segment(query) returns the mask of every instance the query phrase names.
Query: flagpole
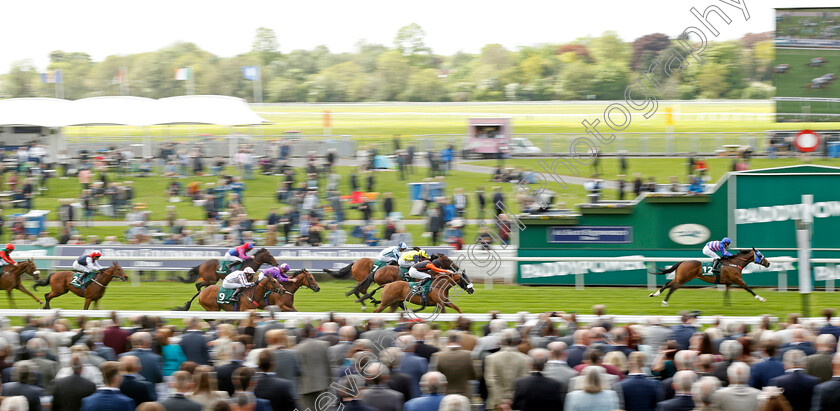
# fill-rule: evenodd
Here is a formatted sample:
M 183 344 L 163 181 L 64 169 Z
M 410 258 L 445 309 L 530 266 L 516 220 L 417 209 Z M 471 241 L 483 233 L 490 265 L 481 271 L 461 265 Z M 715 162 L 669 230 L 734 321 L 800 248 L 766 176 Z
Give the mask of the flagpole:
M 254 87 L 254 102 L 260 104 L 258 103 L 262 103 L 262 94 L 261 71 L 261 66 L 256 66 L 257 74 L 256 78 L 253 85 Z
M 188 67 L 188 93 L 189 95 L 193 95 L 195 94 L 194 83 L 194 71 L 192 67 Z

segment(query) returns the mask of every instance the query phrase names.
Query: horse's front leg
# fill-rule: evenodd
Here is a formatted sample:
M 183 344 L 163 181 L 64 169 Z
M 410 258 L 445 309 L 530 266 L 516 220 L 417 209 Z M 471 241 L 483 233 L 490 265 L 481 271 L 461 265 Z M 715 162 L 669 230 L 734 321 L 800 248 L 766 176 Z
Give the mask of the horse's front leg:
M 34 295 L 21 284 L 17 286 L 17 289 L 33 298 L 34 299 L 41 305 L 45 304 L 39 299 L 39 298 Z
M 729 292 L 730 284 L 725 284 L 724 301 L 723 303 L 725 307 L 730 305 Z
M 90 298 L 85 298 L 84 310 L 88 310 L 92 302 Z
M 9 302 L 11 308 L 16 308 L 12 295 L 12 290 L 14 289 L 11 289 L 7 290 Z
M 732 282 L 733 283 L 738 286 L 744 289 L 754 296 L 754 298 L 761 302 L 766 302 L 766 299 L 758 295 L 744 282 L 742 278 L 734 278 Z

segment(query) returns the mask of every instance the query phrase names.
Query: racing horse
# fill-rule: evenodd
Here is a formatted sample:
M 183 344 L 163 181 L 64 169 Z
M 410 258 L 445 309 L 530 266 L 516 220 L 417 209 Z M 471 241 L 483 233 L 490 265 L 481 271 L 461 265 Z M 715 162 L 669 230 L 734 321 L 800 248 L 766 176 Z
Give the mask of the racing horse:
M 721 259 L 721 270 L 719 282 L 716 276 L 703 276 L 702 262 L 696 260 L 692 260 L 679 262 L 666 269 L 658 269 L 658 272 L 651 274 L 662 275 L 674 272 L 675 278 L 667 282 L 655 293 L 651 293 L 649 297 L 659 296 L 667 288 L 671 289 L 662 303 L 663 306 L 668 306 L 668 300 L 675 290 L 691 280 L 696 278 L 709 283 L 726 285 L 726 291 L 724 297 L 724 304 L 729 305 L 728 293 L 730 285 L 735 285 L 746 290 L 761 302 L 766 302 L 765 298 L 759 296 L 743 281 L 742 274 L 743 268 L 753 262 L 764 267 L 769 267 L 771 263 L 757 250 L 753 248 L 749 250 L 742 250 L 730 257 Z
M 390 308 L 390 312 L 395 312 L 398 307 L 407 308 L 403 305 L 407 302 L 422 306 L 420 309 L 433 305 L 440 308 L 441 312 L 445 312 L 447 306 L 461 313 L 460 308 L 453 304 L 449 297 L 449 291 L 455 284 L 471 295 L 474 291 L 474 287 L 465 272 L 456 272 L 451 274 L 443 273 L 435 276 L 430 287 L 430 291 L 426 296 L 426 301 L 424 302 L 421 296 L 415 293 L 409 283 L 405 281 L 398 281 L 387 284 L 383 287 L 381 302 L 374 312 L 379 313 L 383 311 L 387 308 Z M 363 296 L 362 300 L 369 296 Z
M 199 304 L 207 311 L 246 311 L 251 309 L 262 308 L 266 305 L 264 301 L 266 293 L 276 291 L 282 287 L 278 281 L 270 276 L 265 276 L 255 286 L 242 291 L 239 295 L 238 305 L 234 306 L 233 304 L 217 304 L 217 299 L 220 287 L 214 284 L 207 287 L 200 291 L 197 295 Z M 189 309 L 190 300 L 184 311 Z
M 393 265 L 386 265 L 377 270 L 375 273 L 370 273 L 350 291 L 346 293 L 346 296 L 353 294 L 358 298 L 357 301 L 361 303 L 364 309 L 364 300 L 369 298 L 372 304 L 377 304 L 381 303 L 373 298 L 373 294 L 387 284 L 401 280 L 399 266 Z M 441 268 L 456 271 L 460 270 L 458 266 L 447 256 L 443 254 L 431 254 L 430 260 L 440 259 Z M 368 288 L 374 281 L 379 287 L 368 293 Z M 358 294 L 365 295 L 369 297 L 362 297 Z
M 266 297 L 267 302 L 258 308 L 264 309 L 266 305 L 275 305 L 279 307 L 281 311 L 297 311 L 294 306 L 294 297 L 296 291 L 303 287 L 309 288 L 316 293 L 320 291 L 320 287 L 312 274 L 304 269 L 302 269 L 289 278 L 293 281 L 285 282 L 281 282 L 281 289 L 273 291 Z
M 2 275 L 0 275 L 0 289 L 7 290 L 9 302 L 12 308 L 16 308 L 12 295 L 12 290 L 17 289 L 35 299 L 40 304 L 44 303 L 23 286 L 21 278 L 23 274 L 27 274 L 33 277 L 36 282 L 40 280 L 39 275 L 39 271 L 36 267 L 32 259 L 19 262 L 15 265 L 7 265 L 3 267 Z
M 185 283 L 192 283 L 198 279 L 202 280 L 195 284 L 196 289 L 200 292 L 202 288 L 216 283 L 224 277 L 223 275 L 218 275 L 216 271 L 219 266 L 219 259 L 210 259 L 199 265 L 194 267 L 188 271 L 188 277 L 185 279 L 181 278 L 180 280 Z M 279 265 L 276 260 L 265 248 L 261 248 L 249 259 L 244 262 L 239 268 L 240 270 L 250 266 L 255 272 L 264 264 L 275 266 Z
M 44 309 L 50 309 L 50 301 L 53 299 L 65 294 L 69 291 L 85 299 L 84 309 L 87 310 L 92 302 L 94 303 L 94 308 L 98 309 L 98 302 L 104 295 L 107 285 L 115 278 L 126 282 L 128 278 L 121 267 L 117 262 L 113 262 L 111 266 L 97 272 L 91 282 L 83 288 L 70 284 L 73 278 L 73 271 L 58 271 L 51 274 L 44 280 L 36 282 L 34 289 L 40 286 L 50 285 L 51 291 L 45 294 L 45 302 Z

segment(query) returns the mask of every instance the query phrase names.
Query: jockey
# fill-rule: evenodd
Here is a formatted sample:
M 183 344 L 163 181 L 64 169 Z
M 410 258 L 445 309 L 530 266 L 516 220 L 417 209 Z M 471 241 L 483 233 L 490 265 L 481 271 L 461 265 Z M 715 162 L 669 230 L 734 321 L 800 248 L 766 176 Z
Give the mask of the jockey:
M 426 252 L 418 247 L 416 247 L 412 250 L 402 254 L 399 260 L 400 274 L 403 275 L 414 265 L 424 260 L 429 260 L 430 258 Z
M 388 264 L 397 265 L 401 255 L 408 247 L 403 241 L 396 246 L 389 247 L 382 250 L 374 261 L 371 272 L 371 274 L 376 272 L 380 268 Z
M 11 243 L 7 243 L 4 249 L 0 250 L 0 267 L 11 264 L 11 265 L 15 265 L 18 263 L 11 259 L 10 255 L 13 250 L 14 252 L 15 246 Z
M 727 258 L 733 255 L 725 249 L 731 244 L 731 240 L 727 237 L 725 237 L 720 241 L 711 241 L 706 243 L 702 251 L 705 255 L 715 260 L 714 261 L 712 271 L 714 273 L 720 274 L 720 258 L 715 252 L 721 252 L 722 257 Z
M 418 293 L 422 290 L 423 285 L 433 277 L 427 272 L 431 271 L 437 273 L 450 273 L 452 272 L 441 268 L 432 261 L 421 261 L 411 267 L 408 272 L 410 277 L 421 280 L 418 284 L 415 285 L 414 291 Z
M 83 284 L 85 279 L 90 273 L 104 269 L 98 262 L 98 260 L 101 256 L 101 252 L 98 250 L 94 250 L 88 255 L 82 255 L 74 261 L 72 265 L 73 271 L 83 273 L 81 280 Z
M 251 258 L 247 253 L 253 249 L 253 243 L 247 242 L 237 247 L 229 249 L 226 253 L 223 264 L 222 270 L 229 268 L 235 265 L 239 265 L 245 261 Z
M 290 267 L 287 263 L 283 263 L 275 267 L 271 267 L 261 272 L 259 278 L 258 276 L 258 281 L 262 280 L 263 276 L 269 276 L 281 282 L 288 282 L 292 280 L 285 274 L 290 271 Z
M 222 285 L 223 288 L 232 289 L 236 290 L 230 299 L 232 299 L 240 294 L 241 290 L 254 285 L 252 281 L 254 270 L 247 266 L 244 270 L 235 271 L 227 275 L 224 279 Z

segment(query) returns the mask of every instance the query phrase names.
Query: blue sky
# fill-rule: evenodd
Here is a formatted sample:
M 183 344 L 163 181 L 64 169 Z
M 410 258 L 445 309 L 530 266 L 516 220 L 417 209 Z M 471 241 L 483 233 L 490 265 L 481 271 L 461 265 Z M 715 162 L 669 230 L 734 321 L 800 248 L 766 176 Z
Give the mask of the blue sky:
M 688 26 L 698 24 L 689 11 L 692 6 L 702 11 L 711 4 L 718 4 L 733 20 L 729 26 L 719 23 L 720 39 L 738 38 L 749 32 L 771 31 L 774 25 L 773 7 L 831 6 L 833 2 L 824 0 L 750 0 L 746 2 L 751 18 L 746 22 L 738 10 L 717 0 L 683 1 L 668 0 L 506 1 L 453 1 L 427 0 L 420 2 L 366 0 L 344 1 L 248 1 L 193 0 L 165 1 L 40 0 L 36 1 L 5 1 L 0 3 L 2 50 L 0 54 L 0 72 L 6 72 L 13 61 L 32 59 L 40 71 L 48 64 L 47 53 L 56 49 L 88 52 L 98 61 L 111 54 L 127 54 L 156 50 L 178 41 L 190 41 L 215 54 L 225 57 L 248 51 L 258 26 L 270 27 L 277 33 L 282 53 L 297 49 L 309 49 L 322 44 L 337 52 L 352 51 L 358 39 L 390 45 L 399 28 L 413 22 L 420 24 L 427 33 L 426 43 L 436 53 L 449 54 L 459 51 L 476 52 L 487 43 L 500 43 L 511 49 L 524 45 L 566 42 L 585 36 L 596 36 L 608 30 L 616 31 L 624 40 L 630 41 L 642 35 L 657 32 L 675 36 Z

